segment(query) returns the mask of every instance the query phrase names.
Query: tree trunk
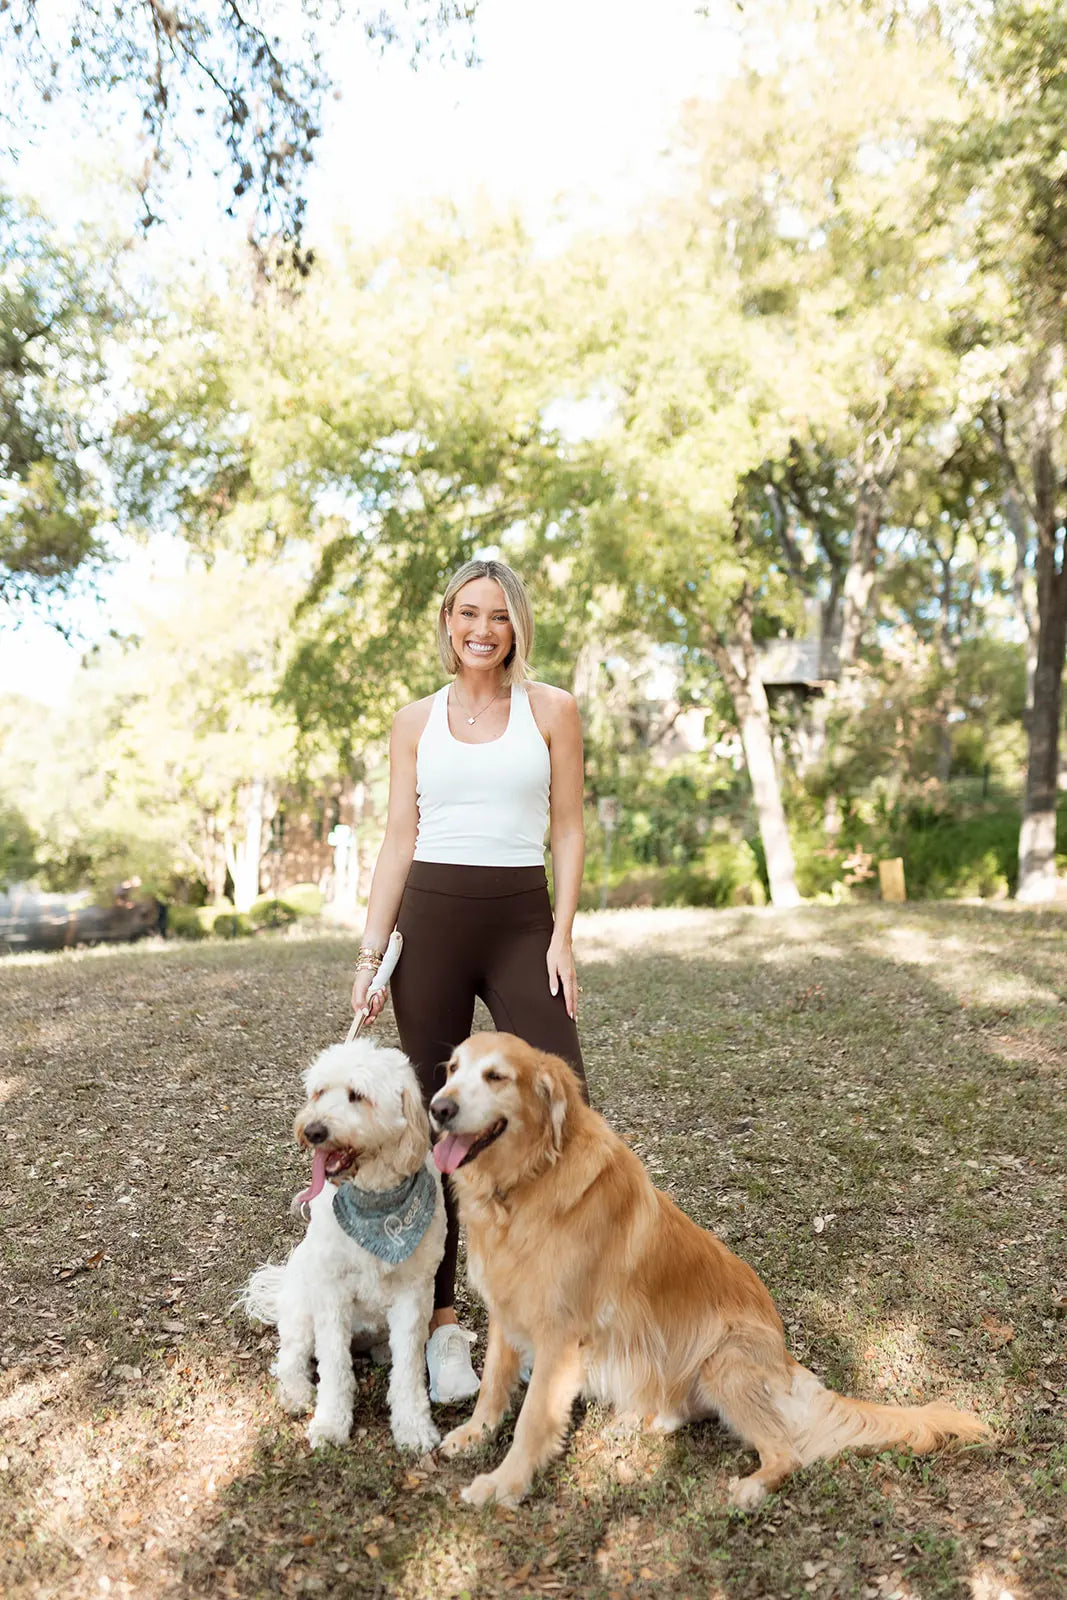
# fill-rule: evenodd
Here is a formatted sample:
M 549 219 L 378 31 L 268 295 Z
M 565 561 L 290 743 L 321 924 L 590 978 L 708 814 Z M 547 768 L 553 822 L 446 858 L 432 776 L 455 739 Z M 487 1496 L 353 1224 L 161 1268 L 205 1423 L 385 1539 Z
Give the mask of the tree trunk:
M 1029 581 L 1026 564 L 1030 541 L 1030 530 L 1025 501 L 1015 483 L 1011 481 L 1005 491 L 1002 502 L 1005 518 L 1012 532 L 1016 549 L 1016 557 L 1012 583 L 1015 611 L 1024 632 L 1026 663 L 1026 712 L 1028 717 L 1032 708 L 1038 649 L 1038 626 L 1028 589 Z
M 852 671 L 858 658 L 873 587 L 878 540 L 882 515 L 882 491 L 877 482 L 869 482 L 861 489 L 856 510 L 856 521 L 843 588 L 842 618 L 838 660 L 842 677 Z
M 781 796 L 767 697 L 757 666 L 751 630 L 752 594 L 747 590 L 739 608 L 739 632 L 729 641 L 719 636 L 707 636 L 707 647 L 723 675 L 735 709 L 756 808 L 759 830 L 765 853 L 772 905 L 785 908 L 801 903 L 795 880 L 795 864 Z
M 263 779 L 257 777 L 249 784 L 243 810 L 244 829 L 239 838 L 228 832 L 226 846 L 227 864 L 234 886 L 234 906 L 237 911 L 247 911 L 259 895 L 260 866 L 263 854 L 264 824 L 273 810 L 272 798 Z
M 203 811 L 201 815 L 200 835 L 202 848 L 195 852 L 195 869 L 206 886 L 208 903 L 213 904 L 223 899 L 227 872 L 226 850 L 224 839 L 219 829 L 217 815 L 213 812 Z
M 1055 846 L 1062 683 L 1067 645 L 1067 586 L 1056 506 L 1056 477 L 1051 444 L 1051 427 L 1040 427 L 1034 457 L 1034 484 L 1038 539 L 1036 559 L 1038 626 L 1037 657 L 1028 738 L 1028 764 L 1019 850 L 1019 876 L 1016 898 L 1031 903 L 1051 901 L 1057 892 Z
M 757 676 L 754 687 L 756 691 L 742 695 L 739 703 L 735 701 L 746 762 L 753 790 L 760 832 L 766 858 L 772 904 L 777 907 L 794 906 L 801 902 L 795 879 L 795 865 L 782 801 L 777 769 L 775 763 L 765 691 Z

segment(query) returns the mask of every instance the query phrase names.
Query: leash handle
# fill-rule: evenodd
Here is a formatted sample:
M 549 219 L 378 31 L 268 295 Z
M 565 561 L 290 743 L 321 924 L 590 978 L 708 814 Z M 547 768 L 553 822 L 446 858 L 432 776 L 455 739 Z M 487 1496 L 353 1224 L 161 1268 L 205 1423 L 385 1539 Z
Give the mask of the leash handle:
M 403 936 L 395 930 L 390 936 L 384 956 L 367 994 L 368 1002 L 386 988 L 400 958 L 403 945 Z M 370 1007 L 366 1004 L 354 1017 L 345 1040 L 347 1044 L 355 1039 L 370 1016 Z

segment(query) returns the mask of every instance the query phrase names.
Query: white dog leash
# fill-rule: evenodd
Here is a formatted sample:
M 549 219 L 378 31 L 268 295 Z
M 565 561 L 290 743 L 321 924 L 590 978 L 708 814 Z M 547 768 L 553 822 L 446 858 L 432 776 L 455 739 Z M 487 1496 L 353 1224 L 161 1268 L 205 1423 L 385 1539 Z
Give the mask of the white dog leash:
M 386 987 L 400 957 L 403 941 L 399 932 L 394 932 L 390 937 L 384 956 L 367 994 L 368 1002 Z M 310 1218 L 310 1201 L 322 1188 L 321 1175 L 316 1189 L 314 1182 L 294 1198 L 290 1206 L 291 1214 L 302 1217 L 306 1223 Z M 368 1003 L 355 1014 L 344 1043 L 352 1042 L 358 1035 L 369 1016 L 370 1010 Z
M 395 930 L 390 937 L 381 963 L 368 991 L 366 998 L 368 1002 L 386 988 L 402 952 L 403 940 L 402 935 Z M 370 1015 L 369 1002 L 355 1015 L 345 1040 L 346 1044 L 355 1039 Z

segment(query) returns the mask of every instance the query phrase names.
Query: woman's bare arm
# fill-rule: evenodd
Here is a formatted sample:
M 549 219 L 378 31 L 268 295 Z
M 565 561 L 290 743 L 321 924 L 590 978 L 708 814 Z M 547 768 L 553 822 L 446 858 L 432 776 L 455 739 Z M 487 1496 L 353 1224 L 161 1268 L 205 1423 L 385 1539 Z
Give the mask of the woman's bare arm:
M 395 716 L 391 733 L 389 763 L 390 781 L 386 831 L 375 865 L 362 944 L 383 952 L 394 927 L 415 847 L 418 820 L 416 787 L 416 756 L 418 741 L 428 718 L 430 702 L 426 699 L 405 707 Z M 359 1011 L 366 1005 L 366 993 L 375 975 L 370 969 L 356 972 L 352 993 L 353 1010 Z M 370 1021 L 375 1020 L 385 1001 L 384 990 L 370 1002 Z

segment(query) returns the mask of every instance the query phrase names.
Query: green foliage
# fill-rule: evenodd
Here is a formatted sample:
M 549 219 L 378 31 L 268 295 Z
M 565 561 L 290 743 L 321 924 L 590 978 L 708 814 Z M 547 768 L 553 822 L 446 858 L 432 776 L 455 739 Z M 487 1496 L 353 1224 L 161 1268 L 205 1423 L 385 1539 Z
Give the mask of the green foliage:
M 256 921 L 250 914 L 237 913 L 232 906 L 219 904 L 196 907 L 175 904 L 168 907 L 167 924 L 168 934 L 183 940 L 198 941 L 212 937 L 227 939 L 251 936 L 261 926 L 272 925 Z
M 938 807 L 915 804 L 900 808 L 891 820 L 885 853 L 903 856 L 909 897 L 918 898 L 1006 897 L 1014 886 L 1018 865 L 1019 808 L 1015 807 L 959 816 Z
M 97 414 L 105 400 L 101 346 L 115 314 L 110 302 L 117 294 L 92 240 L 80 239 L 77 250 L 59 245 L 39 215 L 18 207 L 0 190 L 0 601 L 8 608 L 44 607 L 68 592 L 76 576 L 97 563 L 105 554 L 99 531 L 106 518 L 101 486 L 89 462 L 89 450 L 100 441 Z
M 477 549 L 492 545 L 527 575 L 537 614 L 536 669 L 579 694 L 586 729 L 588 793 L 620 799 L 611 890 L 717 904 L 758 894 L 767 870 L 747 788 L 731 766 L 708 753 L 655 770 L 671 715 L 702 706 L 714 740 L 748 720 L 757 646 L 819 620 L 838 629 L 849 606 L 855 626 L 844 680 L 814 710 L 786 697 L 774 709 L 801 893 L 839 894 L 851 850 L 906 854 L 913 893 L 957 893 L 1008 882 L 1006 827 L 945 803 L 934 822 L 906 814 L 925 784 L 968 772 L 1008 789 L 1018 780 L 1026 674 L 1019 610 L 1032 582 L 1003 406 L 1024 399 L 1034 342 L 1012 343 L 1035 292 L 1037 248 L 1051 273 L 1062 220 L 1059 178 L 1048 176 L 1063 88 L 1050 68 L 1064 28 L 1045 3 L 983 12 L 964 74 L 928 8 L 832 7 L 782 0 L 767 13 L 791 47 L 772 60 L 758 48 L 716 102 L 689 108 L 672 192 L 650 224 L 547 254 L 514 218 L 480 211 L 416 222 L 372 250 L 342 241 L 296 294 L 184 273 L 139 327 L 109 456 L 123 516 L 181 528 L 203 559 L 124 643 L 105 646 L 81 680 L 70 719 L 27 731 L 12 796 L 38 833 L 55 878 L 129 874 L 198 877 L 217 899 L 228 867 L 243 906 L 254 893 L 250 792 L 268 819 L 280 785 L 319 759 L 350 775 L 373 765 L 396 707 L 438 685 L 433 618 L 449 570 Z M 70 496 L 29 451 L 36 503 L 62 568 Z M 603 839 L 591 824 L 587 893 L 597 894 Z M 845 821 L 839 841 L 826 837 L 822 803 L 834 796 Z
M 283 889 L 282 896 L 283 901 L 297 916 L 310 917 L 319 916 L 322 912 L 324 900 L 322 892 L 318 885 L 313 883 L 298 883 Z
M 800 890 L 808 898 L 853 899 L 878 898 L 877 861 L 899 857 L 903 860 L 908 899 L 1003 898 L 1014 891 L 1018 865 L 1019 802 L 993 790 L 989 799 L 982 799 L 983 782 L 962 779 L 946 790 L 934 785 L 890 801 L 884 792 L 853 801 L 843 818 L 840 836 L 830 844 L 813 805 L 794 796 L 791 819 Z M 1058 812 L 1057 845 L 1061 861 L 1067 861 L 1067 804 L 1064 800 Z
M 315 883 L 301 883 L 284 890 L 280 896 L 260 896 L 249 908 L 247 916 L 255 928 L 275 928 L 291 926 L 298 918 L 315 918 L 322 914 L 323 894 Z
M 742 783 L 728 763 L 684 757 L 666 766 L 655 766 L 630 754 L 624 769 L 616 772 L 613 788 L 618 800 L 617 825 L 611 836 L 608 906 L 667 905 L 719 906 L 764 903 L 766 891 L 760 876 L 759 846 L 744 836 L 751 824 Z M 605 835 L 594 811 L 586 817 L 587 853 L 581 905 L 588 910 L 601 905 Z
M 247 836 L 252 779 L 261 777 L 260 806 L 269 809 L 273 792 L 295 769 L 296 728 L 274 702 L 279 644 L 295 593 L 292 575 L 282 562 L 256 568 L 223 553 L 210 568 L 197 567 L 161 588 L 129 616 L 133 636 L 104 643 L 76 679 L 67 707 L 46 711 L 30 702 L 12 704 L 0 733 L 8 789 L 40 836 L 43 869 L 52 887 L 111 886 L 134 874 L 163 895 L 175 873 L 207 883 L 216 897 L 222 893 L 227 851 L 233 859 Z
M 20 811 L 0 797 L 0 892 L 14 883 L 33 878 L 37 864 L 38 840 L 32 828 Z
M 167 936 L 185 940 L 196 941 L 208 938 L 210 930 L 204 925 L 197 908 L 178 904 L 170 904 L 167 911 Z
M 255 929 L 266 928 L 281 928 L 290 926 L 297 919 L 297 913 L 293 906 L 282 899 L 264 895 L 252 903 L 247 912 L 248 920 Z

